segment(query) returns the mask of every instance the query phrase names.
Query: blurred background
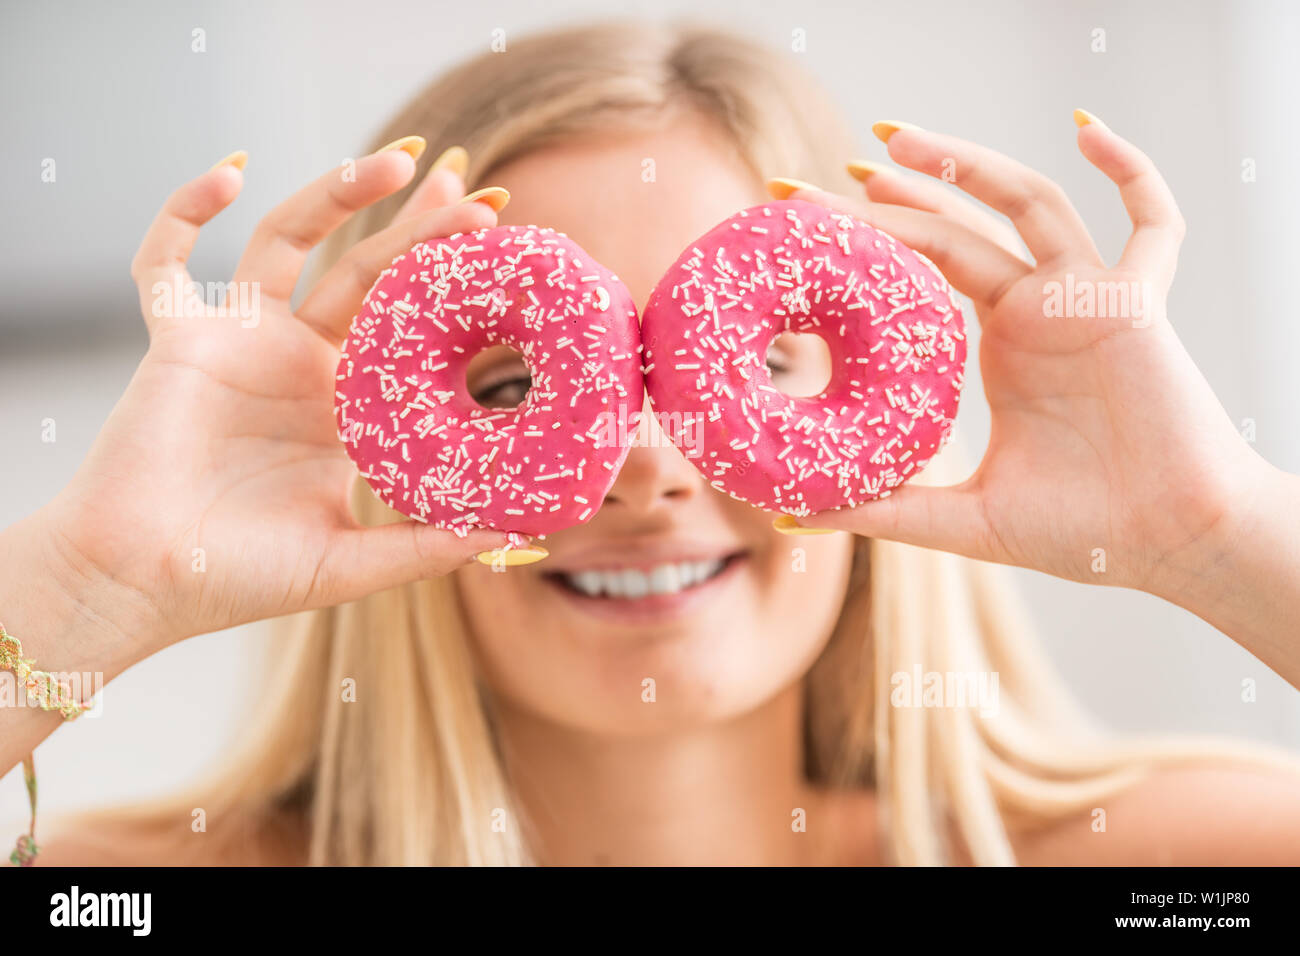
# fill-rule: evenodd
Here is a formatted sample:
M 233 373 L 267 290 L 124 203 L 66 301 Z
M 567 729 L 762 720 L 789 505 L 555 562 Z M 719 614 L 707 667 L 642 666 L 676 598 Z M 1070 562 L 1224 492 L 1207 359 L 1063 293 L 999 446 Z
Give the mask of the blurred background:
M 359 153 L 388 115 L 438 70 L 488 48 L 492 37 L 603 17 L 609 4 L 484 0 L 477 2 L 157 2 L 8 2 L 0 13 L 0 85 L 6 92 L 0 162 L 4 217 L 0 224 L 0 448 L 4 448 L 0 527 L 41 506 L 71 477 L 143 354 L 146 338 L 128 268 L 140 237 L 169 191 L 237 148 L 251 153 L 247 183 L 237 203 L 206 228 L 190 263 L 197 281 L 227 280 L 257 218 L 312 177 Z M 1291 284 L 1300 255 L 1300 190 L 1295 95 L 1300 88 L 1300 5 L 1290 2 L 960 2 L 623 0 L 621 12 L 651 18 L 692 15 L 765 39 L 778 56 L 798 56 L 836 96 L 857 130 L 862 158 L 888 159 L 869 129 L 877 118 L 901 119 L 983 142 L 1049 174 L 1071 194 L 1108 260 L 1117 257 L 1130 228 L 1114 188 L 1076 152 L 1071 110 L 1086 107 L 1149 153 L 1168 179 L 1190 226 L 1169 310 L 1186 346 L 1241 429 L 1275 465 L 1300 473 L 1299 384 L 1289 361 L 1300 352 L 1300 321 Z M 1031 572 L 1016 572 L 1048 650 L 1086 705 L 1116 730 L 1226 732 L 1300 750 L 1300 694 L 1221 634 L 1191 615 L 1143 594 L 1065 583 Z M 106 689 L 102 716 L 58 731 L 38 750 L 43 813 L 157 792 L 194 774 L 229 742 L 253 690 L 248 664 L 266 629 L 255 625 L 188 641 L 137 666 Z M 989 432 L 976 363 L 970 370 L 959 429 L 972 465 Z M 26 809 L 20 771 L 0 778 L 0 834 L 21 832 Z M 42 421 L 57 421 L 56 442 L 42 442 Z M 1256 700 L 1243 701 L 1242 684 L 1256 681 Z M 791 51 L 796 30 L 807 39 L 804 52 Z

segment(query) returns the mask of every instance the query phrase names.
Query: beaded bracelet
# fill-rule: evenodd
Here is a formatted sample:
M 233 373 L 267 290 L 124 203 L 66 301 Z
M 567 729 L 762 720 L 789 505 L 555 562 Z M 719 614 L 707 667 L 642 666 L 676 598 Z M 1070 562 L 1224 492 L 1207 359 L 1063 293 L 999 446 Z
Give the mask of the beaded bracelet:
M 71 689 L 66 683 L 57 681 L 50 673 L 33 669 L 34 660 L 23 658 L 21 643 L 0 625 L 0 670 L 12 670 L 20 683 L 25 686 L 29 699 L 39 704 L 45 711 L 58 710 L 66 720 L 72 720 L 93 707 L 91 702 L 74 701 Z M 24 777 L 29 799 L 31 819 L 29 833 L 19 836 L 9 861 L 16 866 L 29 866 L 34 862 L 39 849 L 35 841 L 37 790 L 33 753 L 29 753 L 22 761 Z

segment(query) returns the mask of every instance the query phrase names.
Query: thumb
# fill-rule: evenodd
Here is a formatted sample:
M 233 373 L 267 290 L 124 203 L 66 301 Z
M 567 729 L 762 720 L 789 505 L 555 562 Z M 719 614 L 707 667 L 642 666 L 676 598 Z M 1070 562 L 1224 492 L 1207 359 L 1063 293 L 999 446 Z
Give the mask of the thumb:
M 823 511 L 796 520 L 799 526 L 808 529 L 842 530 L 865 536 L 950 552 L 987 560 L 986 548 L 980 543 L 987 539 L 982 530 L 986 525 L 976 495 L 960 486 L 935 487 L 916 485 L 906 485 L 884 497 L 856 506 Z
M 511 566 L 533 563 L 547 557 L 546 549 L 532 544 L 528 536 L 512 532 L 473 530 L 462 537 L 451 531 L 409 520 L 375 527 L 359 527 L 339 532 L 329 546 L 320 573 L 327 585 L 329 603 L 345 602 L 409 582 L 446 574 L 477 559 L 484 564 Z

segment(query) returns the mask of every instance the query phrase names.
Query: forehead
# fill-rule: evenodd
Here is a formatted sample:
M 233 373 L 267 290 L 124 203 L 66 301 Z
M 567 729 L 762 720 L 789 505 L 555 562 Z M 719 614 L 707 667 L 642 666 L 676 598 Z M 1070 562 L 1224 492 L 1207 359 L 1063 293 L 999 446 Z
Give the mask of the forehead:
M 722 134 L 695 118 L 679 117 L 643 129 L 615 130 L 599 138 L 549 146 L 503 165 L 488 175 L 481 185 L 502 185 L 512 193 L 510 202 L 499 216 L 501 224 L 546 226 L 565 233 L 626 284 L 640 309 L 660 277 L 693 240 L 736 211 L 768 200 L 761 183 Z

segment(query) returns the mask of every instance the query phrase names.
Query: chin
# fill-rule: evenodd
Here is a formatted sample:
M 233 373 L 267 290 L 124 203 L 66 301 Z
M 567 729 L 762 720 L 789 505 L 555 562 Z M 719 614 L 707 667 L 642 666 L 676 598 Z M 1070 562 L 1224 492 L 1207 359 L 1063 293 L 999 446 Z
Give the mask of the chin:
M 802 678 L 828 639 L 837 612 L 830 610 L 824 623 L 807 614 L 807 582 L 771 570 L 772 557 L 750 548 L 674 546 L 673 550 L 573 554 L 543 571 L 540 565 L 496 574 L 483 567 L 466 568 L 460 591 L 489 684 L 508 704 L 558 723 L 606 735 L 647 735 L 729 720 L 757 708 Z M 843 593 L 827 596 L 827 608 L 836 609 Z

